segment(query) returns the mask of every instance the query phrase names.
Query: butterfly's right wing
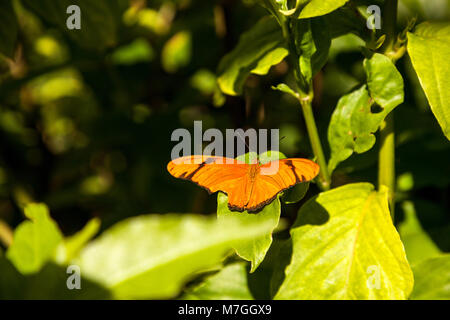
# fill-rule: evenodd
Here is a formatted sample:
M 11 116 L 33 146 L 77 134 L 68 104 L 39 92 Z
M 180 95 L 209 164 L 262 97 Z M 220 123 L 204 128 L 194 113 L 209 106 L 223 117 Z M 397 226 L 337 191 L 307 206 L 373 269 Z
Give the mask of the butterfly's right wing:
M 234 159 L 222 157 L 193 155 L 193 156 L 182 157 L 169 162 L 167 168 L 170 174 L 177 178 L 189 180 L 208 190 L 208 192 L 213 193 L 217 191 L 222 191 L 228 194 L 230 207 L 236 209 L 243 208 L 248 200 L 251 189 L 248 179 L 248 171 L 249 165 L 243 162 Z
M 271 174 L 259 174 L 256 179 L 252 189 L 249 201 L 246 205 L 248 212 L 257 211 L 275 199 L 276 196 L 281 192 L 299 183 L 309 181 L 316 177 L 320 169 L 319 165 L 312 161 L 307 159 L 297 158 L 291 158 L 270 162 L 261 166 L 261 172 L 265 169 L 269 169 L 272 165 L 275 170 L 266 170 L 266 172 Z

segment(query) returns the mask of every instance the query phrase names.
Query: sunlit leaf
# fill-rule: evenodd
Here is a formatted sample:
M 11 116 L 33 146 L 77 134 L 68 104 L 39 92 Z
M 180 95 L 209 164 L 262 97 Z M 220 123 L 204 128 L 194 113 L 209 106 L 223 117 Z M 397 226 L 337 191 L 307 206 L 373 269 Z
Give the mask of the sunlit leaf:
M 25 215 L 29 220 L 23 222 L 15 229 L 13 241 L 6 254 L 8 258 L 21 273 L 26 274 L 34 273 L 40 270 L 46 262 L 52 259 L 58 244 L 62 241 L 62 236 L 56 223 L 51 218 L 47 207 L 43 204 L 31 203 L 25 207 Z
M 266 254 L 269 249 L 272 242 L 272 233 L 279 223 L 281 208 L 279 197 L 278 197 L 271 203 L 263 208 L 260 212 L 254 213 L 231 211 L 228 207 L 228 196 L 225 194 L 220 192 L 218 195 L 217 200 L 218 205 L 217 210 L 218 219 L 233 217 L 243 222 L 251 224 L 254 223 L 269 222 L 271 227 L 267 234 L 257 238 L 235 244 L 234 248 L 239 256 L 246 260 L 251 261 L 252 265 L 251 268 L 251 272 L 255 271 L 259 264 L 263 261 Z
M 350 157 L 353 152 L 362 153 L 371 149 L 375 143 L 376 139 L 374 134 L 378 129 L 385 117 L 398 105 L 403 102 L 403 79 L 391 61 L 383 55 L 379 54 L 375 54 L 370 58 L 365 60 L 364 65 L 367 76 L 367 86 L 363 86 L 359 89 L 345 96 L 340 99 L 336 108 L 332 115 L 328 130 L 328 139 L 331 150 L 331 157 L 329 163 L 329 168 L 332 172 L 339 163 Z
M 413 291 L 410 297 L 413 300 L 450 300 L 450 254 L 446 254 L 439 257 L 436 257 L 425 260 L 413 267 L 415 282 Z
M 272 86 L 272 87 L 273 90 L 277 90 L 282 92 L 290 94 L 290 95 L 296 99 L 300 98 L 299 97 L 297 93 L 287 85 L 283 83 L 281 83 L 276 86 Z
M 450 24 L 446 23 L 432 23 L 426 22 L 419 25 L 416 29 L 414 33 L 408 33 L 408 43 L 407 48 L 414 68 L 418 76 L 421 85 L 426 95 L 432 111 L 439 123 L 446 137 L 450 140 L 450 80 L 448 76 L 450 69 L 450 62 L 448 58 L 450 55 Z
M 366 183 L 358 183 L 343 186 L 320 194 L 307 202 L 300 210 L 296 221 L 291 231 L 293 246 L 292 260 L 286 271 L 286 276 L 275 298 L 280 299 L 406 299 L 413 288 L 413 276 L 406 258 L 405 252 L 399 236 L 393 224 L 389 213 L 386 188 L 379 192 L 375 191 L 373 185 Z
M 233 95 L 237 95 L 241 94 L 246 78 L 252 73 L 262 75 L 267 73 L 272 65 L 278 64 L 287 56 L 288 52 L 285 46 L 281 30 L 274 18 L 266 17 L 261 20 L 249 30 L 241 35 L 239 42 L 233 50 L 222 58 L 218 68 L 218 83 L 222 91 L 226 94 Z
M 246 224 L 231 218 L 218 222 L 216 218 L 184 214 L 180 215 L 172 214 L 158 215 L 154 214 L 131 218 L 117 224 L 108 230 L 82 250 L 80 257 L 73 262 L 80 266 L 84 276 L 100 284 L 111 291 L 116 298 L 170 298 L 175 296 L 180 292 L 182 285 L 196 274 L 218 264 L 235 244 L 244 241 L 263 235 L 271 226 L 266 222 Z
M 345 4 L 349 0 L 311 0 L 301 11 L 299 17 L 301 19 L 309 18 L 313 17 L 320 16 L 327 14 L 337 9 Z
M 248 287 L 247 278 L 247 272 L 246 263 L 238 262 L 226 266 L 221 270 L 215 274 L 206 278 L 203 282 L 188 290 L 186 294 L 182 296 L 182 299 L 191 300 L 252 300 L 253 297 Z
M 278 196 L 272 203 L 265 206 L 260 212 L 254 213 L 231 211 L 228 207 L 228 195 L 219 192 L 217 200 L 218 205 L 217 209 L 217 213 L 219 220 L 224 218 L 233 217 L 244 223 L 255 224 L 266 222 L 271 226 L 268 233 L 258 238 L 236 244 L 234 248 L 239 256 L 251 262 L 251 272 L 254 272 L 263 260 L 272 243 L 272 235 L 273 231 L 277 226 L 279 222 L 281 210 L 281 204 Z M 238 160 L 250 163 L 257 159 L 262 163 L 266 163 L 273 160 L 285 158 L 285 157 L 281 152 L 268 151 L 258 156 L 257 153 L 253 152 L 237 157 Z
M 388 57 L 382 54 L 376 53 L 371 57 L 364 60 L 364 66 L 367 76 L 367 84 L 370 96 L 378 104 L 383 108 L 385 113 L 389 113 L 393 108 L 402 103 L 404 99 L 403 82 L 402 76 Z

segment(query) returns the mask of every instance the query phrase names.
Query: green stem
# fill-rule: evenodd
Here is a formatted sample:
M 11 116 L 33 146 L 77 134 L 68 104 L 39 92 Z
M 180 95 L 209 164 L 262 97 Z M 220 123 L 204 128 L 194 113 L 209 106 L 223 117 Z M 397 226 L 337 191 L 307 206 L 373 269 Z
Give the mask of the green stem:
M 312 98 L 311 97 L 307 98 L 299 98 L 305 120 L 309 138 L 315 156 L 320 167 L 319 178 L 319 187 L 323 190 L 328 190 L 330 187 L 330 178 L 327 163 L 323 151 L 321 143 L 315 121 L 311 105 Z
M 388 187 L 389 191 L 388 196 L 392 220 L 394 217 L 394 206 L 395 184 L 395 142 L 394 119 L 394 114 L 392 111 L 385 119 L 380 128 L 380 144 L 378 168 L 378 181 L 379 187 L 384 186 Z M 397 16 L 398 0 L 386 0 L 383 12 L 383 25 L 386 36 L 385 42 L 382 48 L 383 53 L 390 57 L 395 50 L 394 47 L 397 35 L 396 30 Z
M 395 144 L 394 121 L 394 115 L 392 111 L 386 118 L 382 124 L 380 130 L 380 145 L 378 167 L 378 181 L 379 187 L 384 186 L 388 187 L 388 197 L 391 214 L 392 218 L 394 218 L 394 203 L 395 181 Z
M 330 186 L 330 177 L 326 160 L 318 132 L 311 105 L 314 95 L 312 81 L 307 82 L 300 69 L 299 58 L 295 44 L 295 42 L 291 35 L 293 34 L 290 29 L 290 22 L 296 22 L 286 18 L 281 26 L 282 26 L 283 35 L 288 44 L 290 58 L 297 87 L 297 96 L 301 106 L 305 121 L 310 142 L 314 154 L 320 167 L 318 185 L 321 190 L 329 190 Z

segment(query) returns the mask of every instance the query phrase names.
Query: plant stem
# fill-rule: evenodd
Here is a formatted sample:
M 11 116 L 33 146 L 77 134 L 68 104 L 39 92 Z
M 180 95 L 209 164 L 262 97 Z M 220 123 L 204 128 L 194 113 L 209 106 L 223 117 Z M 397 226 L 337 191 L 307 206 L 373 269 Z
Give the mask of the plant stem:
M 323 151 L 322 147 L 311 106 L 311 102 L 312 98 L 307 98 L 305 99 L 299 98 L 305 120 L 309 138 L 315 156 L 316 156 L 318 163 L 320 167 L 319 178 L 319 186 L 321 190 L 328 190 L 330 187 L 330 178 L 327 163 Z
M 395 143 L 394 120 L 394 115 L 392 111 L 385 119 L 380 128 L 380 145 L 378 166 L 378 180 L 379 188 L 384 185 L 389 188 L 388 195 L 390 210 L 392 219 L 394 219 L 394 215 L 395 175 Z M 397 14 L 398 0 L 386 0 L 383 12 L 384 17 L 383 21 L 383 25 L 386 36 L 385 42 L 382 48 L 383 53 L 389 57 L 394 50 L 394 47 L 396 39 L 396 30 Z
M 386 118 L 381 125 L 380 130 L 380 145 L 378 167 L 378 180 L 379 188 L 384 185 L 389 189 L 388 193 L 388 197 L 391 214 L 392 218 L 394 218 L 394 203 L 395 181 L 395 144 L 394 121 L 394 115 L 392 111 Z
M 321 190 L 329 190 L 330 186 L 330 176 L 328 171 L 328 167 L 318 132 L 311 105 L 314 95 L 312 81 L 307 82 L 300 69 L 299 57 L 292 34 L 289 23 L 291 19 L 285 19 L 282 27 L 283 35 L 288 44 L 290 58 L 297 87 L 296 90 L 298 99 L 302 109 L 311 146 L 314 154 L 320 167 L 318 185 Z

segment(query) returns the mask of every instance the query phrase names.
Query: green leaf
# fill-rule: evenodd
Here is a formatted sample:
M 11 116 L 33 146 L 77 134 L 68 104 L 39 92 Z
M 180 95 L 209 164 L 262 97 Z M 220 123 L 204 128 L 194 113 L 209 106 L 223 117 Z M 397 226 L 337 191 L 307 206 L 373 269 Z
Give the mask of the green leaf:
M 218 67 L 218 83 L 220 88 L 225 94 L 232 95 L 238 95 L 242 93 L 245 80 L 252 73 L 260 75 L 266 74 L 272 66 L 279 63 L 288 55 L 288 51 L 285 46 L 281 30 L 276 20 L 271 17 L 265 17 L 249 30 L 242 34 L 236 47 L 229 53 L 223 57 Z
M 186 294 L 182 296 L 182 299 L 189 300 L 253 300 L 253 297 L 248 287 L 247 276 L 246 263 L 238 262 L 226 266 L 221 270 L 215 274 L 206 278 L 204 281 L 186 292 Z
M 370 58 L 364 60 L 364 66 L 367 76 L 367 84 L 370 95 L 375 101 L 378 104 L 384 109 L 383 111 L 387 114 L 398 105 L 402 103 L 404 99 L 403 78 L 391 60 L 383 54 L 376 53 Z
M 12 1 L 1 1 L 0 4 L 0 53 L 8 57 L 13 58 L 15 46 L 17 40 L 18 30 L 18 24 L 16 16 L 12 5 Z
M 416 213 L 413 202 L 406 201 L 401 204 L 405 215 L 404 220 L 399 226 L 399 233 L 405 248 L 408 260 L 411 264 L 415 264 L 421 261 L 438 255 L 442 253 L 433 241 L 423 229 L 416 215 Z
M 279 223 L 281 208 L 279 197 L 278 197 L 271 203 L 263 208 L 260 212 L 254 213 L 231 211 L 228 207 L 228 197 L 226 194 L 219 192 L 217 199 L 218 206 L 217 209 L 217 215 L 219 220 L 226 218 L 233 217 L 244 223 L 253 224 L 259 224 L 265 222 L 270 223 L 270 228 L 267 233 L 257 238 L 246 241 L 243 241 L 234 245 L 236 252 L 240 257 L 251 262 L 251 268 L 250 272 L 254 272 L 263 260 L 272 242 L 272 233 Z
M 58 247 L 55 260 L 60 264 L 64 264 L 75 258 L 86 244 L 98 233 L 100 226 L 101 222 L 98 218 L 94 218 L 87 223 L 82 230 L 78 232 L 72 236 L 64 239 Z
M 300 11 L 299 19 L 303 19 L 315 17 L 324 15 L 329 13 L 337 9 L 345 4 L 349 0 L 312 0 Z
M 328 130 L 328 139 L 331 150 L 331 157 L 329 163 L 329 168 L 330 172 L 334 170 L 338 164 L 351 156 L 353 152 L 362 153 L 371 149 L 376 141 L 374 134 L 378 129 L 385 117 L 398 105 L 403 102 L 404 97 L 403 88 L 403 79 L 393 63 L 388 58 L 383 55 L 375 53 L 372 57 L 364 60 L 364 66 L 367 76 L 367 87 L 363 86 L 359 89 L 345 96 L 340 99 L 336 108 L 332 115 Z
M 331 39 L 326 20 L 321 18 L 316 18 L 314 19 L 301 20 L 296 22 L 296 27 L 294 30 L 294 34 L 297 51 L 299 57 L 300 70 L 308 82 L 310 82 L 315 74 L 324 66 L 328 58 L 329 49 L 331 45 Z
M 191 34 L 186 31 L 181 31 L 176 34 L 167 41 L 162 50 L 161 56 L 162 60 L 162 65 L 165 71 L 170 73 L 174 73 L 179 69 L 185 66 L 190 62 L 192 53 L 192 45 Z
M 283 83 L 281 83 L 276 86 L 272 86 L 273 91 L 274 90 L 277 90 L 282 92 L 287 93 L 294 97 L 296 99 L 300 98 L 299 97 L 297 93 L 287 85 Z
M 292 261 L 286 270 L 286 276 L 275 298 L 280 299 L 406 299 L 413 288 L 413 275 L 407 261 L 404 249 L 389 213 L 386 187 L 378 193 L 370 183 L 356 183 L 343 186 L 320 194 L 306 203 L 299 211 L 297 219 L 291 230 L 293 245 Z
M 22 0 L 23 5 L 49 24 L 56 27 L 65 34 L 78 45 L 84 48 L 95 50 L 102 50 L 108 47 L 114 46 L 117 42 L 118 21 L 120 21 L 121 13 L 116 3 L 106 0 L 98 0 L 94 1 L 88 0 L 62 0 L 58 1 L 48 0 L 42 0 L 38 2 L 33 0 Z M 79 5 L 81 13 L 81 29 L 76 29 L 72 30 L 68 29 L 66 22 L 70 15 L 65 12 L 70 5 Z
M 292 16 L 294 15 L 300 19 L 304 19 L 309 18 L 320 16 L 327 14 L 337 9 L 345 4 L 349 0 L 297 0 L 295 6 L 296 7 L 289 9 L 285 3 L 279 11 L 283 14 L 287 16 Z
M 56 223 L 51 218 L 47 207 L 44 204 L 32 203 L 25 206 L 25 215 L 29 220 L 21 223 L 16 229 L 14 233 L 13 243 L 8 249 L 6 256 L 22 274 L 28 274 L 37 272 L 42 268 L 45 263 L 53 258 L 57 247 L 62 240 L 62 236 Z
M 362 152 L 369 150 L 376 142 L 371 130 L 367 130 L 366 126 L 362 125 L 371 115 L 370 109 L 371 103 L 369 95 L 365 85 L 361 88 L 349 94 L 342 97 L 339 101 L 337 106 L 332 115 L 328 130 L 328 140 L 331 150 L 331 155 L 328 166 L 331 173 L 339 163 L 351 156 L 354 151 L 358 150 Z
M 219 220 L 224 218 L 233 217 L 244 223 L 254 224 L 265 222 L 269 222 L 270 228 L 266 234 L 258 238 L 236 244 L 234 248 L 240 257 L 251 262 L 251 268 L 250 272 L 253 273 L 264 259 L 272 243 L 272 233 L 279 224 L 281 211 L 280 197 L 278 196 L 274 201 L 263 208 L 260 212 L 254 213 L 231 211 L 228 207 L 228 195 L 219 192 L 217 200 L 218 205 L 217 209 L 217 213 Z M 283 153 L 276 151 L 267 151 L 259 155 L 255 152 L 251 152 L 237 157 L 236 160 L 244 161 L 248 163 L 253 163 L 256 159 L 263 164 L 272 161 L 287 158 Z
M 450 300 L 450 254 L 446 254 L 441 256 L 428 259 L 414 266 L 413 267 L 415 282 L 413 291 L 410 297 L 411 300 Z
M 84 276 L 100 284 L 111 291 L 116 298 L 126 299 L 145 298 L 158 298 L 162 299 L 174 297 L 179 293 L 183 285 L 196 274 L 218 264 L 236 243 L 249 240 L 267 233 L 271 226 L 267 222 L 246 224 L 231 218 L 219 222 L 216 218 L 186 214 L 170 214 L 158 215 L 154 214 L 130 218 L 115 225 L 83 249 L 78 259 L 73 262 L 80 266 Z
M 439 123 L 446 137 L 450 140 L 450 80 L 448 76 L 450 69 L 450 62 L 448 58 L 450 55 L 450 23 L 432 23 L 426 22 L 419 25 L 416 29 L 414 33 L 408 33 L 408 42 L 407 49 L 421 85 L 426 95 L 432 111 Z

